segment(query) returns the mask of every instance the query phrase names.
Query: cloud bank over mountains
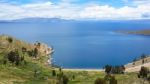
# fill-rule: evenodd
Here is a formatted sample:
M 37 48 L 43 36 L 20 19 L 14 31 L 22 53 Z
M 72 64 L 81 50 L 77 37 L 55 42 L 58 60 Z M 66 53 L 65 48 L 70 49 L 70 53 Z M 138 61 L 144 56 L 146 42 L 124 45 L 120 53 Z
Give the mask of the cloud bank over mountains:
M 131 0 L 133 1 L 126 0 L 122 0 L 124 3 L 124 5 L 119 7 L 117 7 L 107 4 L 108 3 L 102 4 L 89 2 L 84 4 L 74 4 L 73 1 L 69 0 L 63 0 L 59 2 L 55 3 L 53 1 L 49 0 L 40 0 L 37 2 L 33 1 L 35 0 L 28 2 L 23 2 L 17 3 L 17 0 L 13 0 L 15 1 L 10 3 L 10 1 L 8 0 L 1 0 L 0 3 L 0 20 L 9 20 L 25 18 L 39 17 L 42 18 L 53 18 L 70 19 L 74 19 L 78 20 L 83 19 L 87 19 L 106 20 L 120 20 L 145 19 L 150 19 L 150 0 Z

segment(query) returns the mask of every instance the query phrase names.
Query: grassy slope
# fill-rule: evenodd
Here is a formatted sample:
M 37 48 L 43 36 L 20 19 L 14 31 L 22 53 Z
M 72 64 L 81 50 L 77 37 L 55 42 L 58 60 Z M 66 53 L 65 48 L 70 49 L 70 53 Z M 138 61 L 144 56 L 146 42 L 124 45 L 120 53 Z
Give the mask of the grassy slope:
M 94 80 L 99 77 L 102 78 L 104 78 L 105 74 L 104 72 L 100 72 L 88 71 L 90 72 L 84 71 L 66 71 L 65 74 L 67 74 L 68 77 L 72 77 L 70 76 L 74 74 L 76 76 L 75 80 L 72 80 L 68 83 L 71 84 L 94 84 Z M 125 73 L 127 74 L 123 74 L 115 75 L 115 76 L 118 81 L 118 84 L 143 84 L 141 82 L 143 81 L 137 77 L 137 73 Z M 145 84 L 149 84 L 146 80 Z
M 6 38 L 8 37 L 6 36 L 0 36 L 0 64 L 1 62 L 0 67 L 0 84 L 11 84 L 19 82 L 24 82 L 26 84 L 33 84 L 38 83 L 36 84 L 50 83 L 52 78 L 51 77 L 51 71 L 50 67 L 49 67 L 45 65 L 44 64 L 45 60 L 46 62 L 46 57 L 42 56 L 38 59 L 40 60 L 36 60 L 30 57 L 26 54 L 25 57 L 26 62 L 27 60 L 27 65 L 16 66 L 11 64 L 11 63 L 6 64 L 8 65 L 4 65 L 3 66 L 2 61 L 5 55 L 7 55 L 8 52 L 14 49 L 14 48 L 19 50 L 20 54 L 21 53 L 21 49 L 22 47 L 26 47 L 29 50 L 33 48 L 34 47 L 30 44 L 28 44 L 24 42 L 13 38 L 13 42 L 11 43 L 8 42 Z M 34 76 L 34 71 L 35 69 L 39 70 L 40 73 L 38 78 L 35 79 Z M 46 80 L 44 80 L 48 77 L 50 79 Z
M 25 43 L 25 42 L 14 39 L 13 43 L 8 43 L 5 36 L 0 36 L 0 84 L 56 84 L 56 77 L 52 77 L 51 73 L 51 68 L 47 66 L 44 65 L 45 58 L 43 56 L 38 60 L 36 60 L 26 55 L 25 58 L 26 62 L 27 60 L 27 65 L 16 66 L 9 63 L 7 65 L 3 65 L 2 62 L 3 57 L 10 51 L 14 49 L 12 48 L 16 48 L 20 50 L 21 50 L 22 47 L 25 47 L 29 49 L 29 50 L 33 48 L 32 47 L 30 44 Z M 94 84 L 94 80 L 99 77 L 102 78 L 105 76 L 104 72 L 99 72 L 89 71 L 91 72 L 83 71 L 64 71 L 64 75 L 65 73 L 69 78 L 69 84 Z M 121 75 L 116 75 L 116 77 L 119 83 L 117 84 L 141 84 L 139 79 L 137 77 L 136 73 L 127 73 L 129 74 Z M 40 71 L 40 72 L 37 78 L 34 78 L 34 70 L 37 69 Z M 75 74 L 75 79 L 73 80 L 71 80 L 73 74 L 74 76 Z M 4 43 L 3 45 L 1 44 Z M 58 71 L 57 72 L 58 74 Z

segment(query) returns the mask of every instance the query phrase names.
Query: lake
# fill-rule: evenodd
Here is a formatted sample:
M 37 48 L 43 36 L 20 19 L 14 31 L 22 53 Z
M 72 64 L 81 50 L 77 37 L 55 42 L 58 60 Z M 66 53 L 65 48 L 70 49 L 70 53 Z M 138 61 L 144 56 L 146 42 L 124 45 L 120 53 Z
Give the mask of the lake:
M 72 22 L 74 21 L 70 22 L 43 22 L 41 23 L 29 22 L 0 23 L 0 34 L 7 34 L 22 40 L 32 43 L 36 41 L 42 42 L 48 44 L 49 46 L 53 46 L 55 51 L 53 55 L 54 61 L 53 59 L 54 64 L 60 65 L 61 66 L 65 68 L 101 68 L 105 65 L 107 64 L 116 65 L 120 65 L 125 64 L 132 61 L 134 58 L 138 57 L 144 53 L 145 54 L 150 54 L 150 36 L 132 35 L 118 33 L 115 31 L 122 31 L 137 30 L 150 29 L 150 22 L 126 21 L 78 21 Z

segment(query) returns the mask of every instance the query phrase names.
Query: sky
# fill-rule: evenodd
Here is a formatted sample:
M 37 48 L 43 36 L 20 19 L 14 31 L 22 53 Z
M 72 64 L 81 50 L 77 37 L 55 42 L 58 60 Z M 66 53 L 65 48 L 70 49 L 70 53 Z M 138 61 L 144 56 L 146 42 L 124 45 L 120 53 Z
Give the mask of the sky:
M 33 17 L 40 18 L 56 18 L 67 19 L 86 20 L 109 20 L 126 20 L 145 19 L 150 19 L 150 0 L 0 0 L 0 20 L 9 20 L 25 18 L 35 18 Z

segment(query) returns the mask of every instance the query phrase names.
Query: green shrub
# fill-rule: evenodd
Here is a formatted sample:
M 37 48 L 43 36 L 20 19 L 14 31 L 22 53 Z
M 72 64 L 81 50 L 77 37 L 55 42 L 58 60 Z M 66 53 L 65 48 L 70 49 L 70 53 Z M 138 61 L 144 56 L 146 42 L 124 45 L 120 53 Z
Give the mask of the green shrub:
M 54 70 L 52 70 L 52 76 L 56 76 L 56 71 Z
M 105 80 L 101 78 L 98 78 L 96 79 L 94 84 L 106 84 L 106 81 Z
M 139 72 L 138 77 L 141 78 L 147 78 L 147 76 L 149 72 L 148 68 L 142 66 L 140 71 Z
M 117 84 L 117 79 L 116 81 L 115 76 L 112 76 L 110 80 L 110 84 Z
M 9 37 L 8 36 L 7 40 L 10 44 L 11 43 L 13 42 L 13 38 Z
M 65 75 L 64 74 L 62 80 L 63 78 L 63 84 L 68 84 L 69 80 L 67 76 Z

